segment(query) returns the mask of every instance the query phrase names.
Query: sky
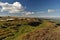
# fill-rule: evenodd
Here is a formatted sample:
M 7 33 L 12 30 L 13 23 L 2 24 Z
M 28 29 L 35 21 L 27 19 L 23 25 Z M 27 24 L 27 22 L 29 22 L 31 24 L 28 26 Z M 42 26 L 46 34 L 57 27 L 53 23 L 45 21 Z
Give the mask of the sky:
M 0 16 L 18 16 L 31 17 L 60 17 L 60 0 L 0 0 Z

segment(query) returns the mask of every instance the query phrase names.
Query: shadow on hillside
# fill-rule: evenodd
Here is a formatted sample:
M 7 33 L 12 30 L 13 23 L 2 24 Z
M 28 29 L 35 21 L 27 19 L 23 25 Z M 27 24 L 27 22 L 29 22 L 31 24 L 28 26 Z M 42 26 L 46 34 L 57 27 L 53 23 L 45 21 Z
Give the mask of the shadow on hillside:
M 55 24 L 58 26 L 60 26 L 60 23 Z
M 29 22 L 28 25 L 33 26 L 38 26 L 42 23 L 38 22 Z

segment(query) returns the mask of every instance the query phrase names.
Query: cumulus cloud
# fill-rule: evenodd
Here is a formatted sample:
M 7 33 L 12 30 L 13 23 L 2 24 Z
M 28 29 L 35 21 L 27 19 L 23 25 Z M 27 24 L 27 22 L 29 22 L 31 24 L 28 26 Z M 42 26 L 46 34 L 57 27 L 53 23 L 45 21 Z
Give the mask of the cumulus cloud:
M 48 8 L 48 13 L 52 13 L 56 11 L 57 10 L 49 9 Z
M 34 14 L 34 12 L 25 12 L 26 17 L 28 15 Z
M 4 2 L 0 2 L 0 11 L 2 12 L 13 13 L 18 13 L 22 14 L 26 16 L 33 14 L 35 13 L 33 12 L 25 11 L 25 10 L 21 3 L 19 2 L 15 2 L 11 4 L 7 2 L 3 3 Z
M 17 2 L 12 3 L 14 4 L 10 4 L 6 2 L 7 3 L 0 2 L 0 8 L 1 12 L 5 12 L 4 11 L 11 13 L 18 13 L 24 10 L 22 5 L 20 4 L 22 3 Z

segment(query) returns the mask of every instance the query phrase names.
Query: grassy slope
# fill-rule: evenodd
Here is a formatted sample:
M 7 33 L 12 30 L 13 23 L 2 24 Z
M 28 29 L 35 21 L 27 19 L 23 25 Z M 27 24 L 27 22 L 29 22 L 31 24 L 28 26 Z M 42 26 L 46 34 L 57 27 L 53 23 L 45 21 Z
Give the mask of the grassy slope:
M 10 31 L 15 35 L 13 36 L 11 36 L 4 39 L 6 40 L 22 40 L 22 36 L 23 37 L 31 32 L 33 33 L 34 31 L 39 30 L 42 28 L 50 27 L 54 27 L 56 24 L 51 22 L 48 20 L 41 20 L 43 21 L 41 25 L 40 23 L 40 25 L 35 27 L 33 26 L 28 25 L 28 21 L 25 19 L 21 20 L 15 19 L 15 21 L 10 21 L 6 22 L 8 21 L 1 22 L 0 20 L 0 26 L 3 25 L 5 24 L 3 23 L 8 23 L 15 24 L 11 26 L 7 26 L 6 24 L 7 28 L 1 30 L 5 30 L 6 29 Z M 17 31 L 13 28 L 12 30 L 11 27 L 15 27 L 18 28 L 18 32 L 15 32 Z M 35 19 L 33 18 L 29 21 L 33 20 L 36 21 L 38 21 L 38 19 Z M 21 23 L 21 26 L 18 27 L 15 25 L 19 24 L 20 25 Z M 1 19 L 2 19 L 2 18 L 1 17 Z M 4 18 L 3 17 L 3 19 L 4 19 Z M 33 22 L 34 21 L 32 21 L 32 22 Z
M 35 30 L 30 31 L 27 33 L 20 35 L 13 40 L 22 40 L 22 38 L 25 34 L 26 35 L 31 32 L 33 33 L 35 31 L 40 29 L 44 27 L 54 26 L 55 24 L 50 22 L 46 20 L 44 20 L 43 23 L 35 28 L 33 29 Z M 29 29 L 28 28 L 28 30 L 29 30 Z
M 17 19 L 13 21 L 0 21 L 0 27 L 5 27 L 6 26 L 6 28 L 1 28 L 2 30 L 7 30 L 7 31 L 5 31 L 7 33 L 7 31 L 10 31 L 12 34 L 14 34 L 14 36 L 6 37 L 4 40 L 13 40 L 13 39 L 15 40 L 14 38 L 18 37 L 19 36 L 23 35 L 24 34 L 28 33 L 38 28 L 38 26 L 35 27 L 33 26 L 28 25 L 28 23 L 26 19 L 24 19 L 20 21 L 20 20 Z M 5 35 L 5 33 L 3 34 L 3 31 L 2 34 L 4 35 L 3 37 L 5 36 L 8 36 L 10 34 L 8 33 L 8 35 L 7 34 Z M 18 32 L 16 32 L 17 30 L 14 29 L 14 27 L 18 28 Z M 19 24 L 20 25 L 21 24 L 21 26 L 19 26 L 19 29 L 17 25 Z M 0 18 L 0 20 L 3 19 L 5 20 L 5 18 Z M 37 21 L 37 19 L 31 19 L 31 20 L 34 20 Z M 13 28 L 11 29 L 11 28 Z M 6 18 L 7 19 L 7 18 Z M 5 25 L 6 24 L 6 25 Z M 13 24 L 13 25 L 12 24 Z M 12 26 L 11 25 L 12 25 Z M 41 25 L 40 25 L 41 26 Z M 2 35 L 1 36 L 2 36 Z
M 43 25 L 45 26 L 43 27 L 38 29 L 27 34 L 22 36 L 21 39 L 22 40 L 60 40 L 60 23 L 58 26 L 56 23 L 52 23 L 47 21 L 45 21 Z M 20 40 L 20 38 L 17 39 Z

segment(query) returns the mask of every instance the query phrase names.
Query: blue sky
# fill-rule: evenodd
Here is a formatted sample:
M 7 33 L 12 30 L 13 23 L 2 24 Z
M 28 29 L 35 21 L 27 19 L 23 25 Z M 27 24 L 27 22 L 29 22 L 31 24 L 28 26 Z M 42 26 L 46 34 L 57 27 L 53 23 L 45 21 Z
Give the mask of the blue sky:
M 16 3 L 15 4 L 19 4 L 20 2 L 21 6 L 18 5 L 17 6 L 15 5 L 16 7 L 18 6 L 20 7 L 20 11 L 17 12 L 16 10 L 16 13 L 11 13 L 11 11 L 10 10 L 12 10 L 12 9 L 8 9 L 9 11 L 4 11 L 7 10 L 7 8 L 5 7 L 6 5 L 4 7 L 2 5 L 0 5 L 2 7 L 0 8 L 1 11 L 3 8 L 6 8 L 3 10 L 3 12 L 0 12 L 0 15 L 12 15 L 12 16 L 31 16 L 32 17 L 32 16 L 36 16 L 36 17 L 59 17 L 60 16 L 60 0 L 0 0 L 1 3 L 0 4 L 2 3 L 5 4 L 7 2 L 8 4 L 11 4 L 11 6 L 10 7 L 12 8 L 12 4 Z M 25 12 L 25 13 L 22 13 L 22 12 Z M 22 6 L 23 8 L 21 8 Z M 19 10 L 18 8 L 17 10 Z M 9 6 L 9 5 L 8 5 Z M 23 9 L 23 10 L 22 9 Z M 21 10 L 22 10 L 22 11 Z

